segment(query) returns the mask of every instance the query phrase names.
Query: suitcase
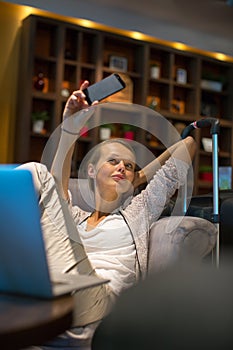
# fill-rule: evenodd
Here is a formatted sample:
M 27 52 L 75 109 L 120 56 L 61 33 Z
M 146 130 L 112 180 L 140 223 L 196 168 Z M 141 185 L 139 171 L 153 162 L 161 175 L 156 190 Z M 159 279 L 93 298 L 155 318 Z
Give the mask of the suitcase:
M 220 190 L 219 193 L 219 224 L 220 236 L 219 238 L 220 242 L 221 252 L 231 249 L 233 249 L 233 190 Z M 186 215 L 191 216 L 200 217 L 208 220 L 213 222 L 213 193 L 210 193 L 206 195 L 195 196 L 191 198 L 190 204 L 187 210 Z
M 213 194 L 211 198 L 212 203 L 210 206 L 210 198 L 204 198 L 202 203 L 203 207 L 201 209 L 199 204 L 199 213 L 197 212 L 198 208 L 196 208 L 196 216 L 202 215 L 202 218 L 204 215 L 208 219 L 215 224 L 218 232 L 217 237 L 215 259 L 216 257 L 216 266 L 219 267 L 219 257 L 220 239 L 219 234 L 220 228 L 219 199 L 219 187 L 218 150 L 218 136 L 220 132 L 220 124 L 218 119 L 214 118 L 203 118 L 190 124 L 182 131 L 181 136 L 182 139 L 186 138 L 190 133 L 193 129 L 199 128 L 210 127 L 210 133 L 212 136 L 212 154 L 213 176 Z M 187 203 L 187 195 L 184 195 L 184 214 L 188 210 L 186 205 Z M 184 185 L 184 193 L 187 193 L 187 189 Z M 191 200 L 199 202 L 194 197 Z M 189 214 L 191 210 L 190 207 Z

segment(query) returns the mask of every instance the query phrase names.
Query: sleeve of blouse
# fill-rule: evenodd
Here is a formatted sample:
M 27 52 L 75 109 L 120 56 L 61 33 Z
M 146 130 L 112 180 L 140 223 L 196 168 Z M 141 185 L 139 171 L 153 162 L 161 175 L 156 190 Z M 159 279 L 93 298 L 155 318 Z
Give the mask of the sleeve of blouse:
M 184 184 L 186 179 L 189 166 L 186 162 L 175 158 L 170 158 L 156 173 L 145 189 L 140 194 L 133 198 L 129 210 L 135 209 L 138 213 L 143 212 L 145 215 L 145 209 L 149 217 L 150 224 L 151 223 L 159 218 L 165 206 L 169 200 L 174 194 L 177 189 Z

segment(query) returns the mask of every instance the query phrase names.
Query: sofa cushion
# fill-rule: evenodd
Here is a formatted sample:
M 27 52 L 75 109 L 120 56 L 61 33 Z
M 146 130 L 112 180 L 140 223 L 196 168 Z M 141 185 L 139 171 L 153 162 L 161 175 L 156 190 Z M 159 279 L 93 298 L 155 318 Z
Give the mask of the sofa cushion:
M 215 245 L 217 237 L 217 227 L 212 223 L 202 218 L 185 216 L 172 216 L 159 219 L 152 227 L 150 233 L 149 253 L 148 268 L 149 272 L 154 272 L 162 270 L 177 261 L 187 259 L 193 259 L 201 261 L 202 258 L 209 254 Z
M 93 193 L 90 189 L 87 179 L 84 179 L 70 178 L 69 183 L 69 190 L 71 194 L 72 198 L 72 202 L 74 206 L 75 205 L 79 206 L 82 210 L 90 212 L 93 211 L 94 205 L 94 198 Z

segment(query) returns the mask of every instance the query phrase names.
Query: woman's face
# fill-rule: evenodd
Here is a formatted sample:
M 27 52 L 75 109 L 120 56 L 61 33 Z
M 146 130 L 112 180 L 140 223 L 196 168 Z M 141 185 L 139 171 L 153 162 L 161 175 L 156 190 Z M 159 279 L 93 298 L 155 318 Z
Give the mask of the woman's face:
M 96 165 L 97 166 L 93 166 L 93 170 L 95 173 L 95 183 L 100 194 L 103 198 L 108 199 L 116 199 L 120 195 L 127 192 L 132 189 L 132 183 L 134 179 L 135 171 L 135 156 L 128 148 L 123 145 L 119 143 L 113 142 L 101 146 L 100 153 L 100 157 Z

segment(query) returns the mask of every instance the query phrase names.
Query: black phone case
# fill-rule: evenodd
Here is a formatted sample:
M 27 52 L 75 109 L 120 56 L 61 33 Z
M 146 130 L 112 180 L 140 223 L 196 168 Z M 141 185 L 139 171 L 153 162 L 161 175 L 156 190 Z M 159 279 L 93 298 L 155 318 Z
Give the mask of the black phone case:
M 86 95 L 86 99 L 89 105 L 90 105 L 95 101 L 100 101 L 109 96 L 125 88 L 126 84 L 118 74 L 114 73 L 102 80 L 90 86 L 86 89 L 83 90 L 84 94 Z

